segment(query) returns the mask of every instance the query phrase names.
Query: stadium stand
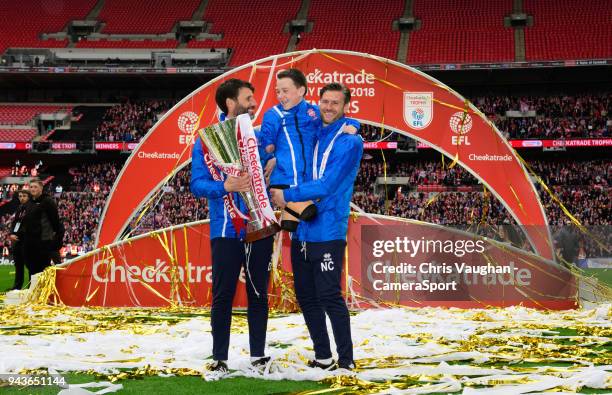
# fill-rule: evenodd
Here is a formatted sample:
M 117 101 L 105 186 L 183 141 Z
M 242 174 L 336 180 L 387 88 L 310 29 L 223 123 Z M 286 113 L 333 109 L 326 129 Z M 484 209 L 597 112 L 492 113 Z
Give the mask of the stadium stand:
M 32 140 L 37 134 L 37 129 L 33 128 L 20 128 L 4 129 L 0 127 L 0 142 L 27 142 Z
M 106 0 L 98 18 L 98 20 L 107 24 L 101 32 L 111 34 L 158 34 L 171 32 L 175 23 L 181 20 L 190 20 L 193 13 L 199 5 L 200 0 L 175 0 L 171 1 L 161 0 Z
M 512 0 L 483 0 L 469 1 L 435 0 L 414 0 L 413 12 L 414 17 L 421 20 L 421 28 L 411 33 L 409 39 L 408 64 L 445 63 L 468 63 L 506 61 L 514 61 L 514 34 L 512 29 L 503 27 L 503 18 L 512 11 Z
M 266 56 L 285 52 L 289 39 L 289 33 L 283 33 L 284 25 L 295 17 L 301 2 L 297 0 L 284 1 L 280 7 L 278 3 L 261 0 L 209 0 L 203 20 L 213 24 L 210 33 L 223 33 L 223 39 L 219 41 L 206 40 L 202 41 L 191 40 L 188 44 L 188 48 L 232 48 L 233 50 L 229 65 L 234 67 Z
M 546 139 L 571 138 L 602 138 L 612 136 L 612 95 L 608 93 L 578 93 L 576 94 L 545 94 L 530 96 L 502 96 L 496 95 L 474 97 L 470 99 L 487 117 L 493 121 L 507 139 L 527 139 L 531 138 Z M 366 140 L 374 141 L 386 139 L 390 131 L 385 131 L 381 136 L 380 129 L 367 125 L 361 130 Z M 535 116 L 531 117 L 522 116 L 514 117 L 507 116 L 507 111 L 514 111 L 520 113 L 531 111 L 535 111 Z M 390 138 L 396 139 L 397 135 Z
M 71 124 L 69 129 L 57 129 L 49 138 L 50 141 L 91 141 L 93 138 L 93 133 L 102 122 L 103 116 L 108 109 L 108 106 L 89 106 L 75 106 L 73 109 L 73 117 L 74 121 Z
M 594 1 L 579 3 L 569 0 L 524 0 L 524 11 L 534 16 L 534 26 L 525 29 L 526 60 L 600 59 L 612 57 L 612 26 L 610 22 L 612 18 L 612 8 L 609 2 L 603 1 Z
M 296 49 L 324 48 L 329 49 L 338 49 L 364 52 L 396 60 L 398 48 L 400 33 L 392 30 L 393 21 L 403 15 L 404 1 L 396 0 L 381 2 L 373 6 L 372 2 L 365 0 L 358 0 L 345 3 L 341 2 L 318 0 L 313 0 L 310 5 L 308 20 L 314 22 L 312 33 L 306 33 Z M 339 15 L 347 17 L 339 19 Z
M 504 26 L 504 18 L 513 12 L 513 0 L 452 1 L 448 0 L 414 0 L 411 13 L 418 22 L 418 28 L 409 34 L 407 60 L 408 64 L 507 62 L 515 61 L 515 30 Z M 533 26 L 523 27 L 526 60 L 555 60 L 612 58 L 612 29 L 609 22 L 612 18 L 612 10 L 606 2 L 585 2 L 577 6 L 574 0 L 522 0 L 523 11 L 534 20 Z M 401 32 L 392 28 L 393 22 L 404 15 L 405 1 L 396 0 L 374 3 L 364 0 L 345 2 L 314 0 L 309 3 L 307 19 L 312 23 L 312 31 L 303 34 L 295 49 L 326 48 L 361 51 L 397 60 Z M 208 23 L 207 32 L 223 36 L 221 40 L 190 40 L 187 48 L 230 48 L 232 52 L 229 65 L 234 66 L 287 50 L 290 34 L 284 30 L 286 23 L 295 18 L 302 2 L 298 0 L 284 1 L 282 6 L 265 0 L 209 0 L 202 19 Z M 191 19 L 200 4 L 200 0 L 180 0 L 169 2 L 162 0 L 106 0 L 96 20 L 104 24 L 101 33 L 112 36 L 98 39 L 81 39 L 73 44 L 78 48 L 178 48 L 179 42 L 173 39 L 127 39 L 113 34 L 173 34 L 176 22 Z M 19 8 L 7 7 L 0 12 L 0 54 L 8 48 L 59 48 L 68 46 L 69 40 L 43 39 L 41 34 L 63 32 L 70 21 L 84 19 L 96 4 L 97 0 L 86 0 L 75 2 L 57 2 L 41 0 L 23 0 Z M 20 34 L 13 34 L 18 27 Z
M 131 48 L 135 49 L 158 48 L 176 48 L 178 44 L 178 40 L 165 40 L 159 41 L 147 39 L 142 40 L 100 40 L 96 41 L 92 40 L 85 40 L 79 41 L 76 45 L 77 48 Z
M 70 112 L 72 108 L 68 106 L 46 105 L 0 105 L 0 125 L 23 125 L 25 124 L 37 115 L 41 113 Z
M 145 135 L 157 120 L 157 116 L 162 114 L 175 104 L 171 101 L 147 101 L 149 102 L 129 103 L 125 103 L 114 106 L 107 109 L 100 124 L 95 131 L 93 135 L 94 139 L 100 141 L 137 141 Z
M 19 7 L 8 7 L 3 6 L 0 12 L 0 53 L 4 52 L 7 47 L 40 48 L 51 48 L 66 47 L 68 40 L 41 40 L 40 34 L 46 32 L 57 32 L 62 31 L 70 20 L 79 19 L 84 19 L 98 0 L 60 1 L 30 0 L 23 0 L 19 2 Z M 17 30 L 20 34 L 15 34 Z

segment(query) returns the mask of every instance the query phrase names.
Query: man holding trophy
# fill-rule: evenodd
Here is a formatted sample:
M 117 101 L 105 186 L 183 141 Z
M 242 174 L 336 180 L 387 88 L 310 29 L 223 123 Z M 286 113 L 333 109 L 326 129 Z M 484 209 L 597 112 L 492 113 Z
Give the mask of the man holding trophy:
M 291 202 L 318 201 L 318 213 L 312 220 L 300 222 L 291 242 L 291 257 L 296 296 L 314 345 L 315 360 L 309 362 L 309 366 L 330 369 L 334 368 L 326 324 L 326 313 L 330 319 L 339 357 L 337 366 L 349 370 L 354 368 L 349 312 L 341 293 L 341 276 L 353 187 L 363 152 L 363 142 L 360 136 L 343 133 L 344 126 L 350 121 L 345 116 L 351 98 L 350 91 L 342 84 L 332 83 L 323 87 L 320 92 L 320 108 L 323 124 L 318 133 L 308 180 L 288 189 L 271 189 L 272 200 L 277 207 L 284 207 Z
M 250 119 L 257 105 L 253 95 L 255 90 L 250 83 L 236 79 L 230 79 L 219 86 L 216 93 L 216 104 L 226 117 L 226 121 L 199 130 L 200 138 L 195 141 L 192 156 L 192 168 L 191 191 L 197 197 L 206 197 L 209 205 L 211 251 L 212 259 L 212 298 L 211 321 L 213 341 L 213 363 L 209 366 L 210 370 L 224 372 L 228 370 L 227 365 L 233 300 L 241 268 L 245 269 L 248 306 L 247 315 L 248 319 L 251 362 L 254 366 L 263 366 L 271 359 L 264 354 L 268 315 L 268 292 L 269 269 L 273 247 L 273 236 L 279 229 L 267 195 L 264 175 L 260 161 L 260 153 Z

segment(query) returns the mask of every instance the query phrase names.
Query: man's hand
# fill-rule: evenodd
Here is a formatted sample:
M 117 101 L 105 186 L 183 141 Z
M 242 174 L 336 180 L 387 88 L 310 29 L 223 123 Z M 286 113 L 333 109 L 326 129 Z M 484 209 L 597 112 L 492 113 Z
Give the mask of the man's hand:
M 269 145 L 265 147 L 265 151 L 268 153 L 271 153 L 275 151 L 275 145 L 273 144 L 269 144 Z
M 358 130 L 352 125 L 345 125 L 342 130 L 343 130 L 343 133 L 352 134 L 356 134 Z
M 266 182 L 266 184 L 269 184 L 269 181 L 271 174 L 275 167 L 276 163 L 276 157 L 272 158 L 267 162 L 264 170 L 264 174 Z
M 11 234 L 9 237 L 9 238 L 12 242 L 16 242 L 20 240 L 19 239 L 17 235 Z
M 246 192 L 250 189 L 251 181 L 247 172 L 239 177 L 228 176 L 228 177 L 224 183 L 224 187 L 227 192 Z
M 275 206 L 279 208 L 283 208 L 286 206 L 286 202 L 284 198 L 284 194 L 283 190 L 279 189 L 272 188 L 271 190 L 270 188 L 271 199 Z

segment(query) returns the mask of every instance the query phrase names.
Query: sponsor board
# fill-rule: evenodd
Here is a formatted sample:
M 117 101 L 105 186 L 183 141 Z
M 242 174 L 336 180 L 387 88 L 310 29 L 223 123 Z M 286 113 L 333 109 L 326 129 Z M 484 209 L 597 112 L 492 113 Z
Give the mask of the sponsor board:
M 346 297 L 353 308 L 366 308 L 374 306 L 366 299 L 412 306 L 478 307 L 520 305 L 538 308 L 564 309 L 576 307 L 576 289 L 573 274 L 563 267 L 527 252 L 464 232 L 441 226 L 377 215 L 358 217 L 349 221 L 346 261 L 337 263 L 329 256 L 323 256 L 317 267 L 323 271 L 333 270 L 338 264 L 343 266 L 341 283 L 344 288 L 350 275 L 352 286 Z M 56 287 L 62 301 L 71 306 L 167 306 L 173 303 L 195 306 L 209 306 L 211 302 L 211 257 L 208 222 L 201 222 L 165 229 L 156 234 L 145 234 L 92 252 L 63 264 L 56 274 Z M 285 299 L 280 293 L 293 287 L 289 276 L 270 281 L 270 303 Z M 278 273 L 291 271 L 290 254 L 291 240 L 284 237 Z M 233 305 L 240 308 L 247 305 L 244 274 L 242 273 Z M 401 293 L 388 290 L 393 284 L 401 286 Z M 410 266 L 417 269 L 411 272 Z

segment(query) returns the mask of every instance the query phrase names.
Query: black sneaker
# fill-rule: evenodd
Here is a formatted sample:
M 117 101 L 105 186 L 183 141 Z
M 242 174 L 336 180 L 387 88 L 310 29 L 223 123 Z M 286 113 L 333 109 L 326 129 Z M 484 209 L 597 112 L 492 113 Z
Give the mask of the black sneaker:
M 271 359 L 271 357 L 267 356 L 268 357 L 264 357 L 258 358 L 258 359 L 251 362 L 251 365 L 254 367 L 264 367 Z
M 208 365 L 207 368 L 210 371 L 222 372 L 222 373 L 230 371 L 229 370 L 227 364 L 223 361 L 214 361 L 214 362 Z
M 328 364 L 322 363 L 316 360 L 309 360 L 307 364 L 309 367 L 314 368 L 319 368 L 325 370 L 335 370 L 336 368 L 336 364 L 334 360 L 332 358 L 332 361 Z
M 348 363 L 344 362 L 338 362 L 338 368 L 347 370 L 352 371 L 354 368 L 355 370 L 355 363 L 353 362 Z

